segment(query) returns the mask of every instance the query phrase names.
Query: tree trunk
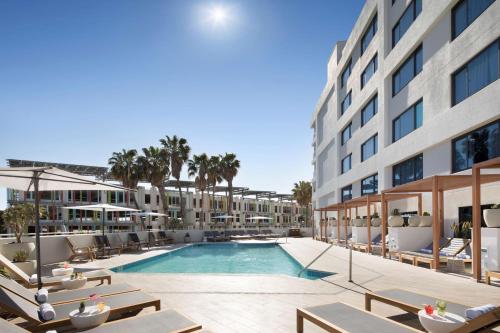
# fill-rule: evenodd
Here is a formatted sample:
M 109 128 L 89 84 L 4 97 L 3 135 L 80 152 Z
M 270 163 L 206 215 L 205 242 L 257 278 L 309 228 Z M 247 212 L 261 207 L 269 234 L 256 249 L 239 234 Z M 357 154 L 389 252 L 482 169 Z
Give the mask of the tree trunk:
M 184 219 L 184 204 L 182 198 L 182 190 L 181 188 L 179 179 L 177 179 L 177 186 L 179 191 L 180 205 L 180 218 L 184 220 L 182 221 L 185 222 Z
M 167 225 L 168 221 L 168 202 L 166 196 L 164 185 L 163 183 L 159 186 L 157 186 L 159 191 L 161 201 L 162 205 L 163 214 L 167 215 L 164 218 L 165 226 Z
M 232 183 L 232 179 L 230 180 L 228 180 L 228 190 L 229 194 L 228 201 L 228 215 L 232 215 L 232 208 L 233 194 Z
M 201 207 L 200 220 L 200 229 L 203 229 L 204 227 L 204 217 L 205 219 L 204 212 L 204 190 L 202 190 L 201 192 L 200 209 Z

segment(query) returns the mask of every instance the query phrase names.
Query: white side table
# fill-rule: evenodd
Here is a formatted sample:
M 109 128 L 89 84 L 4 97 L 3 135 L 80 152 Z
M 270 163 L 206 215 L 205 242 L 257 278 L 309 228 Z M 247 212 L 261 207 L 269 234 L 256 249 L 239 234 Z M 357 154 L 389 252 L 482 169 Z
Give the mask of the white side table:
M 458 315 L 452 313 L 446 312 L 444 316 L 440 316 L 435 310 L 432 316 L 427 314 L 425 310 L 419 310 L 418 315 L 420 322 L 425 329 L 427 331 L 431 333 L 448 333 L 455 330 L 459 328 L 465 324 L 465 318 Z

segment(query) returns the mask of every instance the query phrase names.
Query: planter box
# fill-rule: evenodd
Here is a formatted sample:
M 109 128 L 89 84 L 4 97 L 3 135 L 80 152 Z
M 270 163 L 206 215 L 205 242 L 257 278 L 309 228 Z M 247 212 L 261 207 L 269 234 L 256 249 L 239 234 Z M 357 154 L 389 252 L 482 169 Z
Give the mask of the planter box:
M 432 241 L 432 228 L 414 227 L 388 227 L 389 247 L 390 250 L 412 251 L 419 250 L 428 246 Z
M 500 270 L 500 228 L 481 228 L 481 247 L 487 249 L 487 258 L 485 262 L 485 266 L 491 271 L 496 270 Z
M 37 265 L 36 260 L 27 260 L 29 261 L 21 262 L 14 262 L 13 264 L 19 268 L 28 275 L 30 276 L 36 273 L 37 267 Z
M 352 227 L 352 241 L 356 243 L 361 243 L 365 244 L 368 243 L 367 227 Z M 371 227 L 370 230 L 371 234 L 371 238 L 372 240 L 376 237 L 381 233 L 381 227 Z

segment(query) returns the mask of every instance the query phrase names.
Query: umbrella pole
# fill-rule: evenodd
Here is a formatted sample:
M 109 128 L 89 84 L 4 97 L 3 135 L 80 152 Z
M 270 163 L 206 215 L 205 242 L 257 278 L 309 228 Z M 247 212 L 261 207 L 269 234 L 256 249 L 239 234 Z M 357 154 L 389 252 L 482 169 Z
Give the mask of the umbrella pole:
M 35 199 L 35 224 L 36 250 L 37 272 L 37 285 L 38 289 L 42 289 L 41 268 L 41 255 L 40 232 L 40 218 L 39 195 L 39 172 L 34 172 L 33 176 L 33 180 Z

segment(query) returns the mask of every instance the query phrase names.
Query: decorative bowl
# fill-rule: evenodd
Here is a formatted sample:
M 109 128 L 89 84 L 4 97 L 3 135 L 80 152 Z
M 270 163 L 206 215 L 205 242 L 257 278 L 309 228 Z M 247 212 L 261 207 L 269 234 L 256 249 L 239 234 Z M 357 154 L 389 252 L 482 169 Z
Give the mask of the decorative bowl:
M 82 288 L 86 284 L 87 280 L 87 277 L 82 277 L 84 278 L 76 279 L 66 278 L 62 279 L 62 287 L 69 290 Z
M 52 269 L 52 275 L 55 276 L 64 276 L 73 274 L 74 268 L 72 267 L 68 267 L 70 268 L 58 268 Z
M 453 331 L 461 327 L 465 324 L 465 319 L 462 317 L 452 313 L 446 312 L 444 316 L 438 315 L 435 310 L 432 316 L 427 314 L 424 310 L 420 310 L 418 313 L 419 320 L 425 330 L 431 333 L 448 333 Z
M 103 310 L 99 312 L 97 306 L 92 306 L 87 306 L 84 311 L 85 312 L 80 313 L 78 309 L 71 311 L 69 315 L 72 325 L 77 329 L 84 329 L 98 326 L 106 322 L 109 316 L 110 312 L 110 307 L 105 305 Z

